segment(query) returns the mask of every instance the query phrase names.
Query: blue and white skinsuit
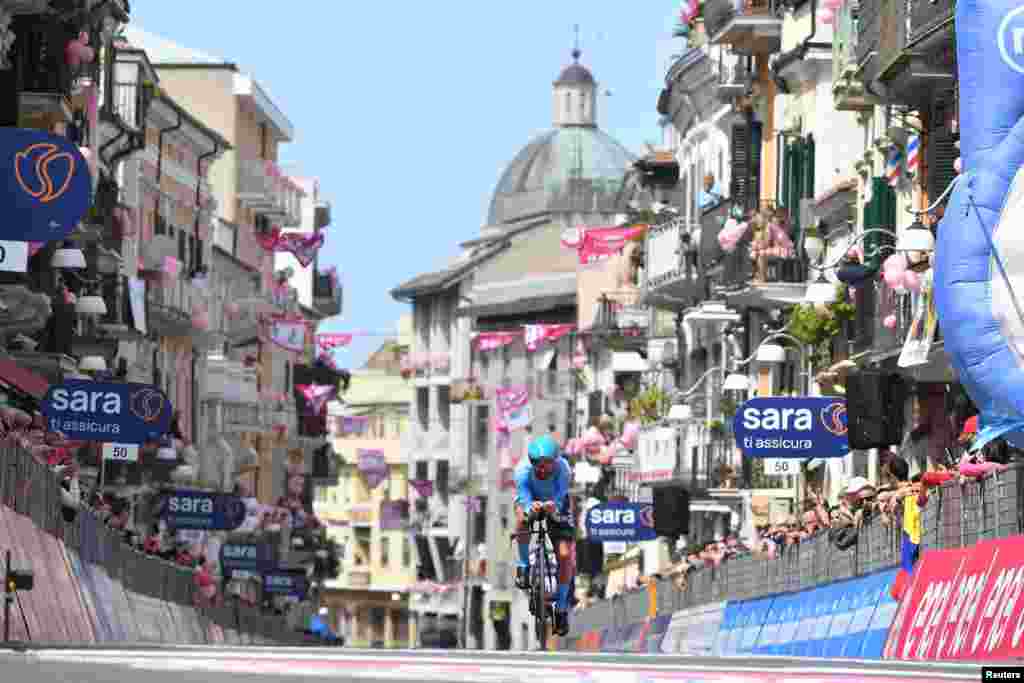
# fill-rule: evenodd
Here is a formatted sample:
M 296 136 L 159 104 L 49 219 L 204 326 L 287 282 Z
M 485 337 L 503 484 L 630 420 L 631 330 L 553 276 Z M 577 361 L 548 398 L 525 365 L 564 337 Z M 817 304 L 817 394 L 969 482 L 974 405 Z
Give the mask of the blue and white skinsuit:
M 569 519 L 569 491 L 573 472 L 567 460 L 559 456 L 552 473 L 547 479 L 539 479 L 535 476 L 533 466 L 528 458 L 524 458 L 517 466 L 514 472 L 514 480 L 517 494 L 515 502 L 528 516 L 532 503 L 554 501 L 557 512 L 565 519 Z M 570 585 L 558 582 L 556 596 L 556 608 L 567 612 L 569 605 Z M 519 542 L 519 567 L 529 568 L 529 555 L 530 543 L 528 538 Z

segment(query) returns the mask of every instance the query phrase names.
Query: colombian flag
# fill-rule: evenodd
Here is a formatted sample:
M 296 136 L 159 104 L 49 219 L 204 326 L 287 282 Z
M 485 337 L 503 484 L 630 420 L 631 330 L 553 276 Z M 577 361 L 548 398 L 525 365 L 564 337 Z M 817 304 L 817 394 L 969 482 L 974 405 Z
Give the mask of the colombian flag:
M 918 559 L 920 550 L 921 528 L 920 509 L 917 496 L 909 495 L 903 498 L 903 527 L 901 545 L 901 558 L 900 569 L 897 574 L 891 589 L 891 594 L 895 601 L 899 601 L 912 575 L 914 566 Z
M 937 486 L 955 477 L 951 471 L 925 472 L 921 477 L 922 489 L 920 496 L 906 495 L 903 500 L 903 526 L 901 548 L 901 559 L 900 568 L 891 587 L 891 595 L 896 601 L 900 600 L 912 576 L 914 567 L 919 557 L 921 538 L 921 516 L 920 511 L 927 501 L 927 487 L 932 486 Z

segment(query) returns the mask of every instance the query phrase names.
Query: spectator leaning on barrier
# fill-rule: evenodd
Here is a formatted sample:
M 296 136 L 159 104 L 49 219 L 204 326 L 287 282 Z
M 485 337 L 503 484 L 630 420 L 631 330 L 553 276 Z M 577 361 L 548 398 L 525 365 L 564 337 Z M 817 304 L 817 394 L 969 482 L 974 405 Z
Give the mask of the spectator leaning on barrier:
M 876 491 L 864 477 L 853 477 L 847 486 L 839 505 L 832 511 L 830 539 L 839 550 L 846 550 L 856 545 L 859 529 L 870 515 L 870 510 Z

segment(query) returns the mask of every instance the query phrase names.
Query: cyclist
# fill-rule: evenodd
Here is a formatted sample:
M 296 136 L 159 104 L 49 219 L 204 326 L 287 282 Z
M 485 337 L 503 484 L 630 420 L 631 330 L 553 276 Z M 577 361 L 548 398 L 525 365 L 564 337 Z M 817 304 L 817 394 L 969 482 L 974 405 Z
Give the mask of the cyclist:
M 519 555 L 516 577 L 516 585 L 522 590 L 529 590 L 529 554 L 530 544 L 528 520 L 530 513 L 548 512 L 547 530 L 556 550 L 559 565 L 555 611 L 555 632 L 559 635 L 567 635 L 570 587 L 574 577 L 572 546 L 575 541 L 575 531 L 569 507 L 569 490 L 572 474 L 569 464 L 563 456 L 557 443 L 549 434 L 533 438 L 528 448 L 528 459 L 521 460 L 514 473 L 516 488 L 516 511 Z

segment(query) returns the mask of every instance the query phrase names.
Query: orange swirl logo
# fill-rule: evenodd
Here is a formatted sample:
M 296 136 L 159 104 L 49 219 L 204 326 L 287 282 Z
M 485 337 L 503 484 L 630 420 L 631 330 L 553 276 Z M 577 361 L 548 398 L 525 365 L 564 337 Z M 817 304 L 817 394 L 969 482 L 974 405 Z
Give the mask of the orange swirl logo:
M 821 410 L 820 415 L 821 421 L 825 429 L 836 436 L 840 437 L 846 435 L 848 431 L 848 427 L 846 423 L 846 404 L 838 401 L 827 406 Z
M 15 154 L 15 177 L 21 188 L 30 196 L 42 204 L 48 204 L 60 198 L 67 192 L 74 174 L 76 162 L 71 153 L 58 151 L 58 146 L 52 143 L 36 143 Z M 64 171 L 64 178 L 58 183 L 54 178 L 54 171 L 59 169 Z M 54 168 L 54 164 L 64 161 L 67 165 L 67 169 Z
M 150 423 L 159 421 L 164 412 L 165 399 L 162 393 L 154 388 L 148 387 L 136 391 L 129 397 L 129 406 L 132 413 L 137 417 L 145 422 Z

